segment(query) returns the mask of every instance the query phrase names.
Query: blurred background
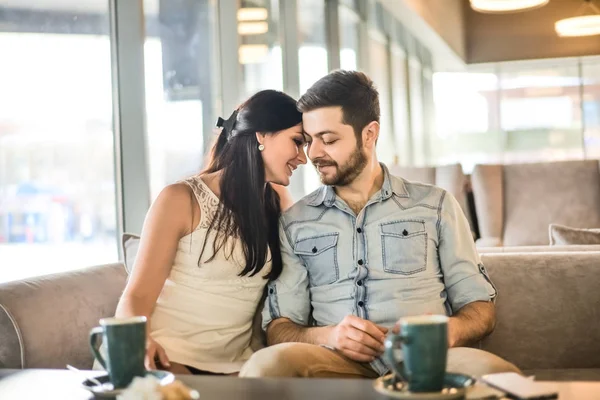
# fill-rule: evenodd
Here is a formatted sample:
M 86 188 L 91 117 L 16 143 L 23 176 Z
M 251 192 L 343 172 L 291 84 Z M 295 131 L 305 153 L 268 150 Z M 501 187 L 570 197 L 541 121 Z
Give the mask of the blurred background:
M 476 163 L 502 163 L 600 158 L 600 23 L 556 25 L 561 19 L 597 15 L 597 9 L 580 0 L 88 0 L 0 0 L 0 282 L 117 261 L 120 257 L 120 235 L 124 232 L 139 233 L 149 204 L 164 186 L 199 171 L 214 137 L 214 124 L 218 116 L 226 117 L 243 100 L 262 88 L 283 90 L 296 98 L 331 70 L 339 68 L 365 71 L 375 81 L 381 96 L 381 134 L 377 153 L 382 162 L 404 166 L 442 165 L 459 162 L 467 175 Z M 297 170 L 290 188 L 296 200 L 320 186 L 317 175 L 310 165 Z

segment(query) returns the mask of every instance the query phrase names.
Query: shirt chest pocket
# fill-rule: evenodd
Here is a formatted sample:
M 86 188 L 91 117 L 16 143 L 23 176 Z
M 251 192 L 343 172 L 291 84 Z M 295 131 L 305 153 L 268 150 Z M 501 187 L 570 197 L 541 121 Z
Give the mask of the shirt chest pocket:
M 425 270 L 427 263 L 427 235 L 424 221 L 410 220 L 396 221 L 381 224 L 382 258 L 384 272 L 406 275 L 411 275 Z
M 320 286 L 333 283 L 338 280 L 339 274 L 337 255 L 337 249 L 338 233 L 330 233 L 304 238 L 298 238 L 295 243 L 294 252 L 296 255 L 300 256 L 308 270 L 308 273 L 311 286 Z

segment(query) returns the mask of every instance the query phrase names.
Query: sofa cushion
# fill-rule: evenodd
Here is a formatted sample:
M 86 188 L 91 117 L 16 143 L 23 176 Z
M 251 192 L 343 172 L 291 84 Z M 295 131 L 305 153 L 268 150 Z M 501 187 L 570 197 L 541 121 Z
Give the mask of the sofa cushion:
M 503 169 L 501 165 L 476 165 L 472 173 L 471 181 L 474 198 L 477 219 L 479 226 L 480 239 L 477 241 L 477 245 L 485 247 L 490 246 L 502 246 L 504 213 L 503 204 Z
M 516 254 L 512 253 L 496 254 L 482 254 L 481 258 L 498 290 L 496 302 L 496 326 L 494 332 L 482 341 L 482 348 L 506 359 L 524 370 L 535 369 L 600 368 L 600 290 L 600 252 L 542 253 Z
M 566 226 L 556 224 L 552 224 L 549 226 L 550 246 L 579 245 L 600 245 L 600 229 L 587 229 L 566 227 Z
M 1 284 L 0 289 L 0 332 L 2 338 L 0 342 L 0 362 L 7 368 L 64 368 L 67 363 L 82 369 L 91 369 L 93 359 L 88 343 L 88 333 L 91 328 L 97 325 L 100 318 L 112 316 L 126 281 L 126 273 L 122 263 L 94 267 L 68 272 Z
M 436 184 L 436 167 L 420 167 L 406 166 L 390 165 L 389 170 L 392 175 L 398 176 L 410 181 L 419 182 L 434 185 Z
M 580 228 L 600 228 L 600 174 L 597 160 L 507 165 L 504 166 L 504 230 L 503 241 L 505 246 L 534 245 L 544 245 L 548 243 L 548 227 L 552 222 Z
M 591 251 L 600 252 L 600 245 L 558 245 L 554 246 L 522 246 L 478 247 L 477 250 L 479 254 L 494 253 L 532 253 L 555 252 L 574 252 Z
M 125 267 L 128 274 L 130 274 L 134 266 L 135 259 L 137 255 L 139 248 L 140 236 L 135 234 L 127 233 L 122 234 L 122 246 L 124 258 Z

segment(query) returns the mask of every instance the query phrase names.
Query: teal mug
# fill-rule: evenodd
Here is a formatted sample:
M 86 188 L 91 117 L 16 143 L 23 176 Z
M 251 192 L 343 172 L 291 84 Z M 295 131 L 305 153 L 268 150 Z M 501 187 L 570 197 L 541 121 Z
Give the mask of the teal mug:
M 412 392 L 437 392 L 443 390 L 446 371 L 448 344 L 448 317 L 441 315 L 424 315 L 401 318 L 399 322 L 400 329 L 399 333 L 389 333 L 385 342 L 385 359 L 393 373 L 408 384 L 408 389 Z M 397 356 L 398 347 L 402 350 L 402 361 Z
M 100 326 L 93 328 L 90 332 L 90 345 L 93 355 L 109 374 L 110 380 L 115 389 L 126 388 L 136 376 L 143 377 L 145 373 L 144 363 L 146 344 L 146 317 L 141 316 L 126 318 L 105 318 L 100 320 Z M 100 354 L 98 339 L 101 335 L 106 349 L 106 359 Z

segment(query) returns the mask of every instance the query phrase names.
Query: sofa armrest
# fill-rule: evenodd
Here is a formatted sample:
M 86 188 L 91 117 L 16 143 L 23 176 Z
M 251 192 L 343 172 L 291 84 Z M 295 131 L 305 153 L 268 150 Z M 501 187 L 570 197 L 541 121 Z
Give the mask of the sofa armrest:
M 114 315 L 118 300 L 125 286 L 127 275 L 123 265 L 119 263 L 86 268 L 80 270 L 0 284 L 0 361 L 7 368 L 64 368 L 67 363 L 83 369 L 91 369 L 93 358 L 89 349 L 88 336 L 90 329 L 98 324 L 100 318 Z
M 502 247 L 503 245 L 502 239 L 497 237 L 490 237 L 486 238 L 481 238 L 476 241 L 476 247 L 479 248 L 485 248 Z
M 599 268 L 600 252 L 579 252 L 482 254 L 481 258 L 498 290 L 496 305 L 496 326 L 494 332 L 482 341 L 482 348 L 500 356 L 512 362 L 522 369 L 583 368 L 600 368 L 600 320 L 598 312 L 600 308 L 600 279 Z

